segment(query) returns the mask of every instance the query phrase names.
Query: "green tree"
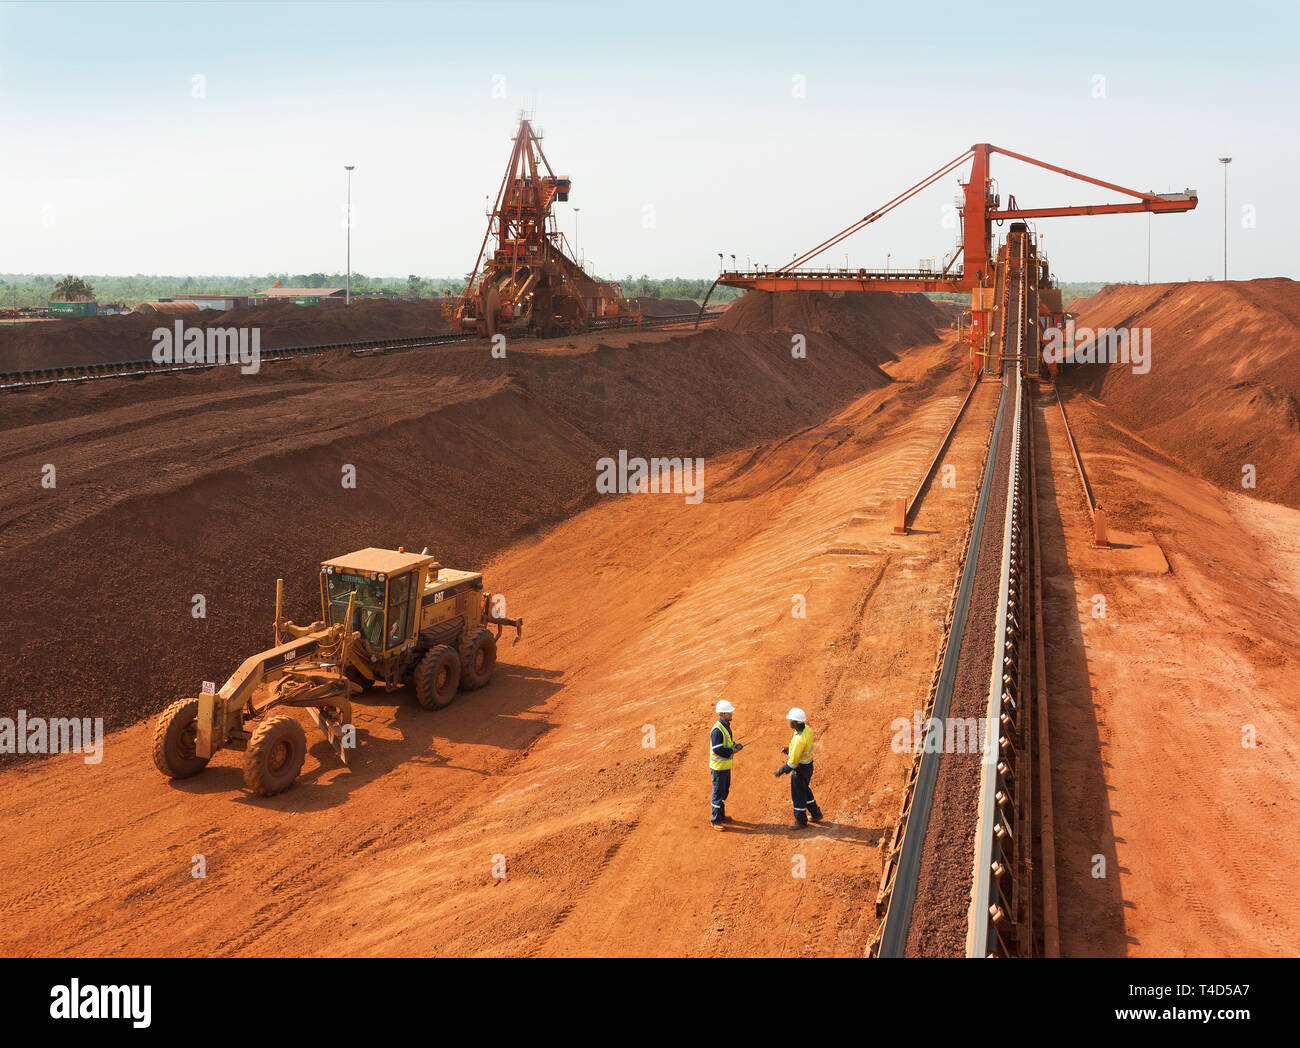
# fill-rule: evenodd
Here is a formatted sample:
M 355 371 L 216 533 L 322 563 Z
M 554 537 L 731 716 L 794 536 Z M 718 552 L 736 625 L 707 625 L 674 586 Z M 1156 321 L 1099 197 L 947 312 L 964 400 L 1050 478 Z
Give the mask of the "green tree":
M 54 290 L 55 301 L 89 301 L 95 298 L 95 290 L 81 278 L 67 275 L 55 285 Z

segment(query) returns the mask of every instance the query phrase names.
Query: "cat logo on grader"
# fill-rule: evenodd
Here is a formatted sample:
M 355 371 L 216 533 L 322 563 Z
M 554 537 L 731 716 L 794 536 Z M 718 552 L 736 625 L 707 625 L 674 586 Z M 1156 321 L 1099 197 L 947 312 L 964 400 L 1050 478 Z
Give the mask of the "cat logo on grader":
M 322 619 L 300 628 L 282 617 L 283 580 L 277 580 L 273 647 L 247 659 L 221 688 L 172 703 L 155 721 L 152 759 L 163 776 L 185 778 L 202 771 L 216 752 L 226 748 L 244 750 L 244 782 L 254 792 L 268 797 L 289 788 L 299 773 L 306 753 L 306 736 L 299 722 L 288 712 L 263 717 L 277 707 L 305 707 L 345 766 L 352 737 L 352 696 L 376 685 L 392 691 L 410 682 L 421 706 L 431 710 L 448 706 L 460 690 L 475 690 L 489 683 L 496 663 L 496 644 L 504 626 L 514 627 L 519 641 L 524 621 L 495 616 L 480 573 L 443 568 L 431 555 L 369 548 L 322 563 L 320 574 Z

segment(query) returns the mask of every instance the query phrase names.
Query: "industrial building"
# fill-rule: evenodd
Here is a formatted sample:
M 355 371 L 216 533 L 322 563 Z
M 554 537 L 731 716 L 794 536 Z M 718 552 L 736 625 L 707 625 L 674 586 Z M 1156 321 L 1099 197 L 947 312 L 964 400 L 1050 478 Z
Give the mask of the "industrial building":
M 248 304 L 253 305 L 278 302 L 291 302 L 298 305 L 346 305 L 346 288 L 336 288 L 285 287 L 277 285 L 249 298 Z

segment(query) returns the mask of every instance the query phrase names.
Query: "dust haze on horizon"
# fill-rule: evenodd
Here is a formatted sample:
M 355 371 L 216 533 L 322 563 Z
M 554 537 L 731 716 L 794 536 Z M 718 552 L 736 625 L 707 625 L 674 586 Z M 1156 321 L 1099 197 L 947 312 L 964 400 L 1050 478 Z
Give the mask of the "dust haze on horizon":
M 1146 280 L 1149 220 L 1153 282 L 1223 276 L 1223 156 L 1230 156 L 1227 211 L 1230 279 L 1293 275 L 1291 173 L 1297 166 L 1293 42 L 1300 19 L 1288 4 L 1240 3 L 1229 20 L 1209 4 L 1136 12 L 1131 5 L 1100 5 L 1076 25 L 1007 32 L 1033 5 L 986 5 L 978 28 L 961 5 L 930 5 L 923 13 L 829 4 L 810 20 L 784 5 L 660 5 L 653 14 L 592 3 L 560 4 L 526 47 L 494 42 L 483 28 L 522 10 L 519 4 L 396 3 L 307 5 L 0 4 L 0 88 L 13 103 L 0 116 L 0 135 L 16 148 L 0 171 L 0 272 L 180 275 L 333 272 L 345 269 L 345 163 L 354 164 L 352 267 L 371 276 L 468 273 L 483 237 L 485 200 L 496 193 L 520 110 L 534 114 L 555 172 L 573 178 L 571 202 L 557 207 L 559 226 L 598 273 L 703 277 L 725 262 L 779 265 L 876 208 L 977 141 L 986 141 L 1137 190 L 1199 191 L 1200 206 L 1187 215 L 1042 219 L 1044 249 L 1060 280 Z M 849 241 L 816 264 L 909 268 L 954 248 L 955 173 Z M 995 156 L 993 174 L 1022 207 L 1104 202 L 1117 195 Z M 1114 25 L 1124 26 L 1124 48 L 1115 48 Z

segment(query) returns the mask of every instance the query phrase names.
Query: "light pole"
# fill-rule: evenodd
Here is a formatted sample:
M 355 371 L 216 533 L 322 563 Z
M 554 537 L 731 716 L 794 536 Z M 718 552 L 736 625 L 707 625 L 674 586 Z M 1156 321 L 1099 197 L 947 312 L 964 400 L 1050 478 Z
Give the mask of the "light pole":
M 575 255 L 578 253 L 578 215 L 580 208 L 576 207 L 572 210 L 574 211 L 575 225 L 574 248 Z
M 1228 165 L 1232 162 L 1232 157 L 1220 157 L 1219 162 L 1224 165 L 1224 280 L 1227 281 L 1227 231 L 1228 227 L 1227 216 L 1227 197 L 1228 175 Z
M 1151 280 L 1151 233 L 1153 212 L 1148 212 L 1148 233 L 1147 256 L 1147 278 L 1146 283 L 1150 286 Z
M 345 297 L 345 305 L 350 305 L 351 287 L 350 242 L 351 214 L 350 199 L 351 175 L 355 165 L 344 165 L 347 172 L 347 213 L 346 217 L 347 225 L 347 273 Z

